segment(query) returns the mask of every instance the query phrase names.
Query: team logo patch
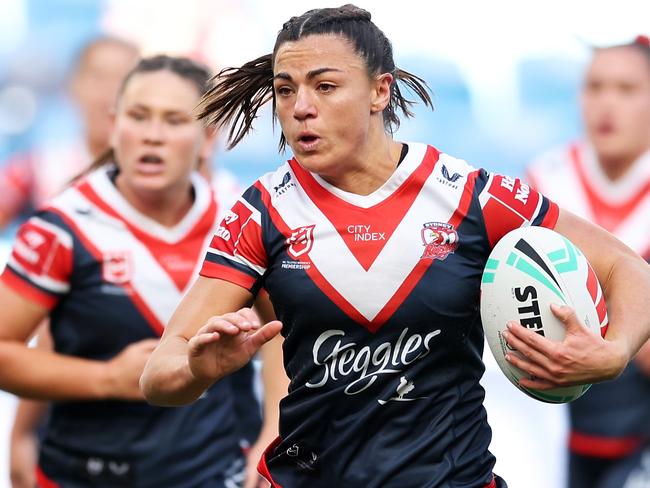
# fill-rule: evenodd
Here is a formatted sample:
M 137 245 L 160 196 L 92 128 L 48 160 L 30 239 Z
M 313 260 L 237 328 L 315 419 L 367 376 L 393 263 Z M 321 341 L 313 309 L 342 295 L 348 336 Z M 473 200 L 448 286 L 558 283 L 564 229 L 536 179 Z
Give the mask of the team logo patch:
M 435 259 L 444 260 L 449 254 L 454 252 L 458 245 L 459 238 L 457 233 L 453 226 L 447 223 L 435 222 L 429 222 L 424 224 L 421 230 L 421 237 L 425 249 L 420 259 Z
M 313 245 L 313 232 L 315 225 L 305 226 L 292 230 L 291 236 L 285 241 L 288 248 L 288 252 L 292 257 L 297 258 L 309 252 Z
M 29 222 L 19 229 L 13 251 L 14 259 L 27 271 L 40 276 L 47 274 L 50 269 L 55 256 L 58 244 L 55 234 Z
M 131 253 L 128 251 L 111 251 L 103 255 L 102 272 L 102 276 L 103 280 L 109 283 L 120 285 L 128 283 L 132 279 L 133 271 L 133 263 Z

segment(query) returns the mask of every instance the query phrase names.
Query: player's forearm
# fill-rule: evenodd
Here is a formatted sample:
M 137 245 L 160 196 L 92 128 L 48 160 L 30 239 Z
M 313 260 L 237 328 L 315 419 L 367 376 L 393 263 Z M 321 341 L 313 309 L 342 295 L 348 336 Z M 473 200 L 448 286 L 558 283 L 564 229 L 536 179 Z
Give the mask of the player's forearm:
M 198 399 L 201 395 L 213 382 L 201 381 L 194 377 L 189 367 L 187 355 L 187 340 L 177 336 L 170 336 L 163 339 L 146 364 L 140 380 L 140 387 L 146 399 L 150 404 L 164 406 L 177 406 L 189 404 Z
M 42 400 L 97 400 L 110 397 L 111 387 L 113 381 L 107 362 L 90 360 L 60 354 L 44 350 L 31 348 L 20 342 L 0 341 L 0 388 L 21 397 Z
M 650 337 L 650 315 L 647 310 L 650 294 L 650 266 L 641 258 L 630 253 L 621 253 L 612 266 L 609 274 L 603 286 L 608 309 L 609 327 L 606 335 L 606 339 L 622 345 L 625 356 L 624 360 L 626 364 L 647 341 Z
M 278 435 L 279 415 L 279 405 L 281 400 L 287 395 L 289 381 L 284 370 L 282 358 L 282 338 L 278 336 L 263 347 L 261 351 L 262 361 L 262 377 L 264 388 L 264 399 L 263 408 L 264 420 L 260 437 L 267 445 Z

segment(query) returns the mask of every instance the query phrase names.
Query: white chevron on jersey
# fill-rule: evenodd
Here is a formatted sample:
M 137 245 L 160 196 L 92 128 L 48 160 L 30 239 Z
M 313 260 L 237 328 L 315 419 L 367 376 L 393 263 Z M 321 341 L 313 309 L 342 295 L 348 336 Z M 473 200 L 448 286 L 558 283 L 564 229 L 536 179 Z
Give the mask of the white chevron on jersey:
M 602 201 L 615 208 L 629 206 L 629 210 L 619 212 L 616 225 L 609 229 L 612 233 L 637 252 L 647 258 L 650 254 L 650 221 L 647 217 L 650 212 L 650 152 L 645 154 L 635 162 L 632 168 L 616 182 L 609 180 L 598 163 L 593 148 L 585 144 L 577 144 L 547 151 L 534 161 L 527 171 L 528 177 L 535 188 L 560 206 L 588 220 L 598 223 L 595 209 L 589 195 L 589 189 Z
M 395 294 L 421 259 L 423 247 L 419 232 L 424 223 L 433 221 L 448 222 L 458 207 L 468 175 L 474 169 L 463 161 L 441 154 L 440 158 L 428 180 L 440 177 L 443 164 L 452 172 L 461 175 L 454 186 L 445 187 L 441 192 L 440 186 L 426 183 L 367 272 L 351 251 L 328 218 L 300 186 L 289 164 L 282 165 L 276 173 L 264 176 L 260 181 L 271 196 L 271 203 L 288 226 L 293 229 L 314 224 L 313 246 L 309 253 L 309 259 L 327 282 L 368 321 L 372 321 Z M 383 200 L 396 190 L 403 181 L 411 175 L 423 160 L 427 145 L 410 143 L 407 157 L 384 185 L 373 194 L 363 197 L 338 190 L 320 179 L 315 180 L 326 189 L 349 203 L 367 208 Z M 276 196 L 273 190 L 278 180 L 289 171 L 296 182 L 296 190 Z M 320 245 L 324 236 L 338 235 L 336 239 L 327 239 L 327 246 Z M 433 187 L 437 188 L 435 197 L 427 190 Z M 341 273 L 342 267 L 350 272 Z
M 172 227 L 167 227 L 139 212 L 129 204 L 106 175 L 105 171 L 98 171 L 88 175 L 88 181 L 96 193 L 115 211 L 143 231 L 165 242 L 172 244 L 183 238 L 200 220 L 213 197 L 210 189 L 204 178 L 197 173 L 192 173 L 191 180 L 195 194 L 195 201 L 189 212 L 183 217 L 181 221 Z

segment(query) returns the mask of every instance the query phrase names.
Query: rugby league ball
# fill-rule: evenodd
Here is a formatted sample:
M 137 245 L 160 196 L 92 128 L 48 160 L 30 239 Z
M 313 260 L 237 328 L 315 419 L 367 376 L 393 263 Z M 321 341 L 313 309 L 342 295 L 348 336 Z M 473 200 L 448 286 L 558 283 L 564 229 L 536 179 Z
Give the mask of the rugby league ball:
M 541 391 L 521 387 L 518 380 L 529 375 L 504 360 L 507 353 L 519 354 L 506 343 L 502 335 L 508 321 L 515 320 L 544 337 L 554 341 L 563 341 L 565 334 L 565 325 L 554 316 L 550 308 L 551 303 L 568 305 L 574 309 L 580 321 L 594 333 L 604 336 L 608 322 L 605 301 L 596 276 L 588 261 L 578 248 L 563 236 L 549 229 L 540 227 L 524 227 L 509 232 L 494 247 L 488 259 L 482 276 L 480 309 L 483 326 L 487 342 L 501 370 L 512 383 L 529 396 L 541 401 L 551 403 L 565 403 L 580 397 L 591 385 L 580 385 Z

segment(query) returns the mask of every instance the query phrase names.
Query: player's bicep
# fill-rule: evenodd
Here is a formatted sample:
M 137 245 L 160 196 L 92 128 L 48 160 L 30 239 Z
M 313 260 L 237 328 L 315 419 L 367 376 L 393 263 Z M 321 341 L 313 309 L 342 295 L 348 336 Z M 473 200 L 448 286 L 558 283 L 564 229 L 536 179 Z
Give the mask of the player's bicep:
M 25 342 L 34 333 L 38 326 L 49 313 L 49 309 L 43 305 L 30 299 L 26 298 L 2 282 L 0 282 L 0 340 L 16 341 Z
M 567 238 L 581 250 L 593 268 L 602 285 L 606 284 L 611 270 L 617 260 L 624 255 L 639 259 L 641 265 L 643 265 L 641 258 L 632 250 L 607 231 L 600 227 L 581 218 L 565 209 L 561 209 L 554 230 Z

